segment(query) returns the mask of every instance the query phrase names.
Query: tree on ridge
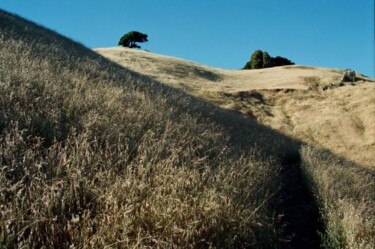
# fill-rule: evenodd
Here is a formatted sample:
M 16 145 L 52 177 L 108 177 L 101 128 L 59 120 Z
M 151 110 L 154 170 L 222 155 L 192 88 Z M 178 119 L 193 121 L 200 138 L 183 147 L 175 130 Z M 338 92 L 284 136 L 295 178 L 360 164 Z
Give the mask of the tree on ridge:
M 124 46 L 122 47 L 135 48 L 142 48 L 136 43 L 141 43 L 149 41 L 148 40 L 148 35 L 137 31 L 132 31 L 123 35 L 120 39 L 118 44 Z
M 280 56 L 272 57 L 266 52 L 264 52 L 261 50 L 257 50 L 251 55 L 250 62 L 249 60 L 243 68 L 244 69 L 256 69 L 273 67 L 280 66 L 291 65 L 295 65 L 295 63 L 286 58 Z

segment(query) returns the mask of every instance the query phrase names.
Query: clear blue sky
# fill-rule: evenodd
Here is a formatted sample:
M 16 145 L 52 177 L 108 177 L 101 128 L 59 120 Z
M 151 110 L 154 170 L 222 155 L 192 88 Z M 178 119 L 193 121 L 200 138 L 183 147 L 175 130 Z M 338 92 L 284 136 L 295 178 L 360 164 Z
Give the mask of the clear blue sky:
M 149 35 L 149 42 L 141 45 L 145 49 L 158 53 L 183 58 L 201 63 L 223 68 L 241 68 L 249 59 L 251 53 L 257 49 L 267 51 L 272 56 L 281 56 L 289 58 L 297 64 L 347 69 L 350 68 L 375 78 L 374 51 L 374 0 L 0 0 L 0 8 L 19 15 L 56 31 L 91 48 L 116 46 L 120 37 L 129 31 L 136 30 Z

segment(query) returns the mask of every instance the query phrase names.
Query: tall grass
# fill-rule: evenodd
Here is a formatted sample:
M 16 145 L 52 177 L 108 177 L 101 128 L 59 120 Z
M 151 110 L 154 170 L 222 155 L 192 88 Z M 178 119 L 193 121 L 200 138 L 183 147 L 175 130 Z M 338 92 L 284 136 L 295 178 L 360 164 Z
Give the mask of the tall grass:
M 247 127 L 231 120 L 216 108 L 112 64 L 84 47 L 54 33 L 0 10 L 0 247 L 9 248 L 266 248 L 274 246 L 276 233 L 273 227 L 272 213 L 267 208 L 268 202 L 279 186 L 277 161 L 271 158 L 263 158 L 257 148 L 245 146 L 253 141 L 243 137 L 237 127 Z
M 372 171 L 361 169 L 349 162 L 335 156 L 324 150 L 305 146 L 301 151 L 304 172 L 316 196 L 321 208 L 322 216 L 326 225 L 326 235 L 323 242 L 325 248 L 346 248 L 367 249 L 374 248 L 375 244 L 375 175 Z

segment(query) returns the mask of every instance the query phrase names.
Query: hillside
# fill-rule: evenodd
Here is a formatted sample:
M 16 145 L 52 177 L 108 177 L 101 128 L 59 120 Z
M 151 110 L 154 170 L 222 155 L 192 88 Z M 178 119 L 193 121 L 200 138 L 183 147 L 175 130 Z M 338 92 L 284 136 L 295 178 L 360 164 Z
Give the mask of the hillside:
M 271 89 L 287 88 L 292 89 L 308 89 L 308 85 L 305 84 L 305 78 L 313 77 L 320 74 L 324 84 L 340 80 L 341 74 L 340 70 L 294 66 L 287 67 L 294 70 L 285 70 L 285 67 L 277 67 L 268 69 L 250 70 L 228 70 L 211 67 L 181 59 L 172 57 L 155 54 L 150 52 L 119 47 L 101 48 L 95 49 L 96 52 L 134 71 L 143 73 L 161 82 L 167 83 L 174 87 L 188 90 L 196 94 L 201 93 L 205 88 L 211 92 L 231 92 L 255 90 L 264 88 Z
M 282 223 L 285 227 L 281 229 L 283 235 L 280 241 L 286 242 L 281 247 L 292 248 L 319 248 L 313 243 L 316 230 L 320 235 L 320 248 L 374 248 L 375 242 L 375 152 L 375 85 L 374 80 L 357 73 L 357 82 L 340 84 L 343 70 L 301 66 L 290 66 L 246 71 L 242 70 L 224 70 L 206 66 L 180 59 L 158 55 L 147 52 L 122 48 L 95 49 L 95 51 L 124 67 L 149 76 L 175 88 L 179 89 L 241 115 L 249 120 L 254 120 L 259 125 L 272 128 L 269 143 L 281 145 L 277 149 L 288 148 L 294 152 L 285 157 L 287 162 L 282 169 L 280 177 L 282 184 L 280 199 Z M 288 142 L 279 140 L 281 136 L 274 136 L 275 132 L 284 134 L 283 139 L 289 138 Z M 265 147 L 268 143 L 256 143 L 259 147 Z M 297 152 L 295 148 L 296 143 L 300 147 Z M 313 192 L 313 198 L 308 197 Z
M 375 159 L 375 107 L 375 81 L 361 74 L 356 73 L 359 80 L 354 84 L 339 85 L 343 72 L 337 69 L 333 69 L 302 66 L 288 66 L 254 70 L 227 70 L 215 68 L 176 58 L 159 55 L 144 51 L 117 47 L 110 48 L 94 49 L 100 54 L 119 64 L 137 72 L 147 75 L 161 82 L 212 102 L 222 107 L 240 112 L 255 119 L 261 123 L 285 134 L 313 145 L 318 145 L 331 150 L 337 154 L 342 156 L 366 167 L 373 168 Z M 353 153 L 354 150 L 361 153 Z
M 238 115 L 173 89 L 142 75 L 120 67 L 72 40 L 16 16 L 0 10 L 0 248 L 247 248 L 255 244 L 260 248 L 273 248 L 285 236 L 276 229 L 284 223 L 275 224 L 275 216 L 283 210 L 275 208 L 282 183 L 280 176 L 281 160 L 288 153 L 296 153 L 294 146 L 287 138 Z M 271 142 L 277 136 L 279 143 Z M 283 149 L 282 143 L 291 145 Z
M 375 199 L 374 194 L 375 175 L 372 168 L 341 157 L 328 149 L 317 147 L 315 139 L 310 145 L 297 139 L 299 135 L 282 128 L 278 131 L 272 127 L 292 118 L 288 101 L 295 101 L 294 108 L 309 95 L 312 108 L 325 92 L 365 87 L 368 92 L 373 89 L 367 78 L 353 86 L 341 86 L 331 83 L 340 76 L 338 71 L 302 67 L 280 68 L 264 71 L 245 72 L 215 69 L 178 59 L 165 57 L 150 53 L 116 48 L 105 50 L 129 59 L 134 68 L 126 64 L 122 66 L 63 36 L 12 14 L 0 11 L 0 248 L 286 248 L 372 248 L 374 240 Z M 358 117 L 362 118 L 363 101 L 372 101 L 370 93 L 357 102 L 344 103 L 352 115 L 353 110 L 358 110 Z M 246 80 L 251 73 L 256 82 L 252 87 Z M 288 75 L 280 90 L 279 75 Z M 362 124 L 364 133 L 368 134 L 367 121 Z M 301 128 L 303 120 L 298 120 L 294 129 Z M 318 81 L 316 73 L 327 75 Z M 262 80 L 269 88 L 259 87 Z M 366 93 L 359 90 L 353 97 Z M 299 114 L 308 107 L 298 108 Z M 229 86 L 236 80 L 236 87 Z

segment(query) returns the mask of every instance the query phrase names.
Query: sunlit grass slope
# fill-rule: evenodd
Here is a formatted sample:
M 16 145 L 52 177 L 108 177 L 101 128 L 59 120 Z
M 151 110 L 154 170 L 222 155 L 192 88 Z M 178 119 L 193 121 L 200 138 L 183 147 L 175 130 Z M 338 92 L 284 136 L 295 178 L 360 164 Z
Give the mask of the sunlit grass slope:
M 268 248 L 274 246 L 276 233 L 267 203 L 280 186 L 278 162 L 270 156 L 261 156 L 262 151 L 249 145 L 255 143 L 251 134 L 262 135 L 251 123 L 204 102 L 113 64 L 90 50 L 66 38 L 13 15 L 0 10 L 0 248 Z
M 340 80 L 343 74 L 343 70 L 301 66 L 291 66 L 254 70 L 225 70 L 206 66 L 180 59 L 159 55 L 144 51 L 132 50 L 124 48 L 103 48 L 94 50 L 125 67 L 155 78 L 166 84 L 207 100 L 221 107 L 238 112 L 245 116 L 302 142 L 303 145 L 300 156 L 302 168 L 307 182 L 321 208 L 321 215 L 326 227 L 322 242 L 328 248 L 375 248 L 375 243 L 375 100 L 375 81 L 357 72 L 357 82 L 341 84 Z
M 375 108 L 375 81 L 357 72 L 357 76 L 360 80 L 356 83 L 339 86 L 343 74 L 342 70 L 325 68 L 300 66 L 289 66 L 255 70 L 227 70 L 215 68 L 180 59 L 137 50 L 118 47 L 96 49 L 94 50 L 113 61 L 130 69 L 152 77 L 166 84 L 207 100 L 228 109 L 237 111 L 253 118 L 266 125 L 287 135 L 311 144 L 325 147 L 342 156 L 368 167 L 373 167 L 375 160 Z M 361 153 L 353 153 L 354 149 Z

